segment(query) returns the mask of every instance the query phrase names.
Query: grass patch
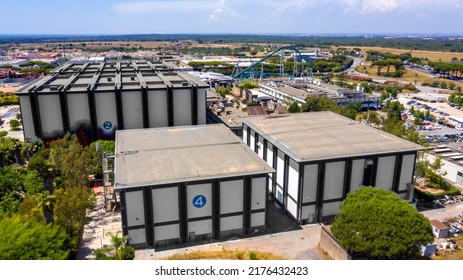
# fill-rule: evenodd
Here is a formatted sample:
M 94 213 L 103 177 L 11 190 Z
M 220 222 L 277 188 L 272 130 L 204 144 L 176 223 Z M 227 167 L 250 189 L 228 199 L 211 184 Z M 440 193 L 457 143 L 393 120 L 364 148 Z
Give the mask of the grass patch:
M 195 260 L 214 259 L 237 260 L 284 260 L 284 258 L 274 255 L 270 253 L 263 252 L 247 251 L 234 251 L 225 250 L 221 251 L 199 251 L 188 253 L 176 254 L 164 259 L 167 260 Z
M 415 83 L 431 83 L 436 80 L 440 82 L 444 81 L 448 83 L 450 82 L 450 80 L 438 78 L 433 78 L 423 73 L 409 69 L 405 69 L 405 73 L 401 78 L 397 78 L 382 76 L 377 76 L 378 67 L 369 65 L 360 65 L 355 70 L 360 73 L 366 74 L 371 77 L 385 79 L 397 80 L 409 82 L 413 84 Z M 390 73 L 394 71 L 394 67 L 391 65 Z M 387 73 L 384 66 L 381 73 Z M 436 88 L 438 90 L 440 89 Z
M 430 51 L 418 50 L 396 49 L 392 48 L 372 47 L 356 47 L 361 49 L 361 54 L 366 55 L 366 50 L 373 50 L 383 52 L 389 52 L 395 54 L 400 54 L 408 52 L 412 54 L 412 56 L 420 58 L 426 58 L 431 61 L 435 61 L 450 62 L 455 56 L 459 59 L 463 58 L 463 53 L 455 52 L 442 52 Z M 355 48 L 354 46 L 349 48 Z

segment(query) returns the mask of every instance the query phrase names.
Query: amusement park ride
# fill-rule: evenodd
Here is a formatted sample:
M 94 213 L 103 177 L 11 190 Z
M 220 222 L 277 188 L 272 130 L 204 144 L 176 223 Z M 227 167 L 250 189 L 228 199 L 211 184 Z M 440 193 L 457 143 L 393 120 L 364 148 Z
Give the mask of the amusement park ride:
M 289 80 L 297 80 L 301 82 L 313 80 L 313 76 L 312 69 L 308 63 L 314 60 L 311 58 L 303 58 L 299 50 L 294 46 L 282 46 L 269 53 L 258 61 L 254 62 L 249 57 L 241 57 L 236 63 L 231 76 L 235 80 L 254 80 L 258 78 L 261 83 L 265 78 L 278 77 L 282 80 L 286 77 L 289 77 Z M 264 69 L 264 65 L 266 60 L 275 56 L 280 54 L 279 73 L 265 72 Z M 294 52 L 293 59 L 294 57 L 294 65 L 292 73 L 285 73 L 284 68 L 285 50 L 289 50 Z M 251 61 L 251 65 L 243 69 L 240 68 L 240 62 L 246 62 L 246 58 Z M 260 67 L 260 70 L 256 70 Z

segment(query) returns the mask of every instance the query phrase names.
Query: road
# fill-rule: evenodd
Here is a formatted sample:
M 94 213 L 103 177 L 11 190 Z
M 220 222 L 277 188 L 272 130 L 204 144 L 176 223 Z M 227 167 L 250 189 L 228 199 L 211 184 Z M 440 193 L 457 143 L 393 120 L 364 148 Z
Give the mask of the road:
M 450 219 L 454 219 L 461 220 L 462 218 L 463 206 L 463 202 L 450 206 L 448 206 L 444 208 L 431 210 L 422 211 L 421 213 L 425 216 L 430 220 L 434 220 L 444 221 Z
M 349 56 L 349 57 L 354 59 L 354 61 L 352 65 L 347 69 L 341 72 L 342 73 L 354 73 L 362 75 L 364 75 L 365 74 L 358 73 L 354 70 L 359 66 L 360 66 L 363 61 L 363 59 L 356 57 Z

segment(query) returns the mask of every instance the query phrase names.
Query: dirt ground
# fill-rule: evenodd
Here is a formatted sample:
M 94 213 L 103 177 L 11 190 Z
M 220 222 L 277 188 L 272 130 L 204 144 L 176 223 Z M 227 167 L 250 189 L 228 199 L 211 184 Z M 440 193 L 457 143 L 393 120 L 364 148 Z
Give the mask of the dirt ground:
M 317 249 L 319 244 L 321 227 L 318 225 L 310 225 L 302 227 L 302 229 L 260 236 L 214 243 L 183 248 L 162 251 L 156 251 L 153 249 L 137 250 L 135 260 L 151 260 L 164 259 L 175 254 L 192 252 L 197 251 L 215 251 L 226 250 L 249 251 L 267 252 L 289 260 L 323 260 L 322 256 Z

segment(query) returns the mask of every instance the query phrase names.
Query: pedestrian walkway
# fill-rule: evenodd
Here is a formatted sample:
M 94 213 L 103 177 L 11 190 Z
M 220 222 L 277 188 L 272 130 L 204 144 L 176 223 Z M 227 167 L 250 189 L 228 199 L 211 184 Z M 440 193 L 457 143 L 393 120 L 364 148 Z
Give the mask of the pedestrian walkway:
M 80 260 L 91 259 L 95 259 L 94 250 L 107 245 L 111 245 L 111 240 L 107 233 L 113 233 L 122 232 L 121 225 L 121 214 L 119 211 L 111 212 L 106 212 L 104 209 L 104 202 L 103 187 L 93 189 L 97 195 L 97 206 L 87 214 L 87 221 L 84 227 L 84 232 L 80 243 L 80 247 L 76 259 Z

